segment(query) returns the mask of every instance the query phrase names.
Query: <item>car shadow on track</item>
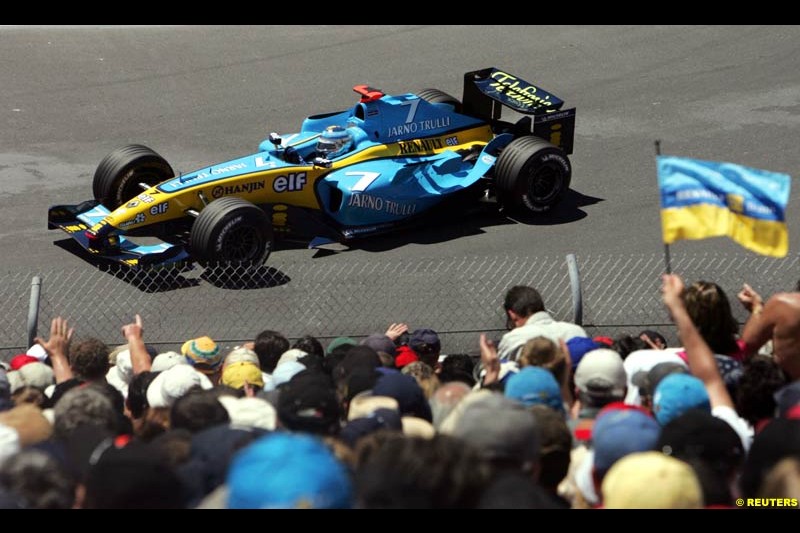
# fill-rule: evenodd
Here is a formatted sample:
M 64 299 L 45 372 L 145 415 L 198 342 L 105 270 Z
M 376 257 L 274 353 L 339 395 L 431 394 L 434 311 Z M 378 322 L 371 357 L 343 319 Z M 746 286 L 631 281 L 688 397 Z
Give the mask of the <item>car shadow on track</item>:
M 216 287 L 232 290 L 242 290 L 268 288 L 282 285 L 292 281 L 290 277 L 275 268 L 264 266 L 256 268 L 247 268 L 231 266 L 203 268 L 199 266 L 177 267 L 170 267 L 158 269 L 134 270 L 89 254 L 72 239 L 63 239 L 53 243 L 63 249 L 80 257 L 99 270 L 124 282 L 146 293 L 159 293 L 198 286 L 203 281 Z
M 530 214 L 518 215 L 510 215 L 511 219 L 522 224 L 535 225 L 559 225 L 577 221 L 585 218 L 588 214 L 581 208 L 604 201 L 604 199 L 585 195 L 569 188 L 562 201 L 546 213 L 539 215 Z
M 274 268 L 266 266 L 262 266 L 254 269 L 242 269 L 237 267 L 216 269 L 210 268 L 205 269 L 200 277 L 204 280 L 216 287 L 232 290 L 245 290 L 269 288 L 279 286 L 290 282 L 291 278 L 282 272 Z

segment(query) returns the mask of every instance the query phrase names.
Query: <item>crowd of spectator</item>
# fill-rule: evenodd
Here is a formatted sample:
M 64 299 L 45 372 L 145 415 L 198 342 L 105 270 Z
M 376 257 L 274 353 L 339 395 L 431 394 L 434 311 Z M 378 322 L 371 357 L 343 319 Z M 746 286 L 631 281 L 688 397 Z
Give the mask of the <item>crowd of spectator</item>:
M 324 345 L 312 335 L 292 340 L 268 328 L 229 351 L 207 336 L 187 339 L 178 351 L 158 352 L 146 344 L 146 317 L 137 315 L 121 327 L 120 345 L 112 347 L 95 338 L 80 338 L 64 317 L 53 318 L 49 334 L 0 369 L 0 508 L 354 508 L 729 508 L 755 501 L 798 507 L 800 486 L 800 292 L 777 293 L 765 301 L 746 283 L 736 297 L 750 315 L 740 333 L 726 293 L 716 284 L 700 280 L 686 287 L 680 277 L 669 273 L 662 278 L 662 300 L 677 328 L 681 346 L 670 346 L 660 332 L 648 330 L 615 338 L 588 335 L 581 326 L 552 318 L 535 287 L 510 287 L 502 304 L 509 331 L 497 342 L 483 334 L 476 341 L 481 358 L 449 353 L 435 331 L 396 323 L 363 339 L 340 337 Z

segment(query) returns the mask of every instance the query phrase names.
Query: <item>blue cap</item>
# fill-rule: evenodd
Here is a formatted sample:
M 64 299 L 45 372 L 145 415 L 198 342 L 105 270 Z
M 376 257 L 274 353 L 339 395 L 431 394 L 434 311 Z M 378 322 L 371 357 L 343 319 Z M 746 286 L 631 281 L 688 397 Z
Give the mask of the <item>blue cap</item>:
M 605 347 L 605 346 L 587 337 L 573 337 L 566 342 L 567 349 L 568 349 L 573 369 L 575 369 L 586 353 L 596 349 Z
M 229 470 L 227 480 L 228 490 L 228 508 L 234 509 L 295 508 L 310 508 L 339 509 L 352 507 L 352 485 L 346 469 L 320 440 L 309 435 L 282 433 L 272 433 L 259 439 L 236 455 Z
M 432 413 L 428 402 L 423 391 L 414 377 L 394 371 L 395 372 L 387 372 L 378 378 L 372 390 L 373 396 L 388 396 L 398 400 L 400 415 L 408 415 L 418 417 L 432 423 Z
M 508 379 L 504 391 L 505 396 L 518 401 L 528 406 L 537 405 L 544 405 L 562 412 L 564 411 L 563 402 L 559 385 L 551 372 L 543 368 L 535 366 L 526 366 Z
M 658 423 L 663 426 L 690 409 L 700 409 L 710 412 L 711 408 L 708 394 L 702 381 L 696 377 L 688 374 L 674 373 L 662 379 L 655 390 L 653 398 L 653 410 Z
M 592 435 L 594 454 L 594 469 L 604 475 L 616 461 L 629 454 L 655 449 L 661 432 L 661 427 L 655 419 L 639 410 L 631 409 L 615 409 L 603 413 L 596 420 L 593 426 Z

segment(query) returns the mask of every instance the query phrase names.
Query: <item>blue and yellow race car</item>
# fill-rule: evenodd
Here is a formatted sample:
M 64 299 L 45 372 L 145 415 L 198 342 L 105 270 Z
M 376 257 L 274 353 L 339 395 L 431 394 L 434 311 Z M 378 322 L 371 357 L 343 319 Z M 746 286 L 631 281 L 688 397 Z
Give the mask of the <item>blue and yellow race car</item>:
M 507 210 L 546 212 L 561 199 L 570 185 L 575 109 L 562 109 L 563 101 L 547 91 L 497 68 L 491 68 L 465 73 L 462 101 L 434 88 L 392 96 L 362 84 L 353 88 L 361 98 L 350 110 L 308 116 L 297 133 L 268 136 L 253 154 L 177 176 L 164 158 L 146 146 L 130 145 L 114 150 L 100 162 L 93 179 L 93 199 L 80 204 L 52 206 L 48 212 L 48 229 L 63 229 L 92 255 L 138 269 L 191 261 L 206 265 L 235 262 L 261 266 L 268 257 L 277 237 L 290 236 L 306 240 L 310 248 L 375 235 L 410 224 L 453 203 L 496 201 Z M 503 106 L 523 115 L 514 123 L 500 120 Z M 158 236 L 157 244 L 136 244 L 136 236 Z

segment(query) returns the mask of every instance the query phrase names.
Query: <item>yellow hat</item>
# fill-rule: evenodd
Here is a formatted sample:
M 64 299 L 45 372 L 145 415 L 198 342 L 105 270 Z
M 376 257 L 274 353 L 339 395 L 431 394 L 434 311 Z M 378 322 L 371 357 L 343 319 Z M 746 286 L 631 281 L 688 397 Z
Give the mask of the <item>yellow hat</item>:
M 700 484 L 692 468 L 684 462 L 656 451 L 650 451 L 630 454 L 616 462 L 605 476 L 602 484 L 603 504 L 605 508 L 622 508 L 626 509 L 643 508 L 672 509 L 703 507 L 703 497 Z
M 204 336 L 187 341 L 181 346 L 181 352 L 195 369 L 205 374 L 213 374 L 218 368 L 222 360 L 219 345 L 208 336 Z
M 221 384 L 229 386 L 238 389 L 243 388 L 246 382 L 253 386 L 263 387 L 264 383 L 262 373 L 259 367 L 255 363 L 244 361 L 230 363 L 223 370 L 221 378 Z

